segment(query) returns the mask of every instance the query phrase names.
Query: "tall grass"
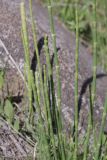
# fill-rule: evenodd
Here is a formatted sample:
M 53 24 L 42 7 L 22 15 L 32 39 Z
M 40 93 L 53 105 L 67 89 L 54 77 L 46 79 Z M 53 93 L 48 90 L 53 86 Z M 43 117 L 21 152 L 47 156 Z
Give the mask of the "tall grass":
M 38 52 L 37 42 L 36 33 L 36 28 L 32 13 L 32 1 L 29 1 L 30 10 L 30 14 L 32 21 L 32 28 L 34 43 L 35 48 L 36 52 L 37 62 L 38 66 L 38 70 L 36 73 L 35 77 L 36 77 L 35 82 L 34 80 L 32 72 L 29 68 L 30 68 L 29 59 L 31 59 L 27 56 L 29 56 L 28 41 L 28 39 L 26 23 L 26 19 L 25 12 L 24 3 L 21 4 L 21 8 L 22 26 L 22 32 L 25 51 L 25 60 L 27 64 L 26 70 L 29 70 L 29 74 L 27 74 L 28 89 L 32 95 L 33 97 L 34 95 L 36 105 L 37 105 L 40 121 L 37 125 L 38 125 L 38 137 L 39 135 L 38 145 L 40 149 L 40 154 L 39 152 L 40 159 L 46 159 L 51 157 L 51 153 L 56 160 L 59 158 L 57 157 L 62 157 L 62 159 L 65 159 L 64 151 L 63 147 L 62 130 L 60 117 L 61 117 L 60 105 L 61 101 L 60 89 L 59 70 L 59 69 L 56 46 L 56 42 L 54 30 L 53 19 L 52 15 L 52 11 L 50 8 L 50 19 L 51 25 L 52 39 L 55 56 L 56 70 L 57 80 L 58 84 L 57 99 L 55 96 L 52 89 L 53 86 L 50 87 L 50 91 L 52 96 L 54 96 L 54 98 L 52 97 L 55 102 L 52 102 L 52 107 L 56 108 L 55 109 L 53 115 L 55 114 L 55 119 L 54 119 L 56 123 L 55 126 L 52 125 L 53 118 L 50 112 L 50 108 L 49 103 L 51 100 L 48 96 L 48 90 L 47 85 L 52 85 L 53 81 L 52 76 L 52 71 L 49 58 L 49 54 L 46 39 L 45 37 L 45 42 L 46 58 L 48 63 L 47 66 L 49 66 L 48 75 L 46 75 L 46 70 L 44 67 L 44 79 L 42 76 L 42 72 L 39 55 Z M 29 98 L 29 101 L 31 105 L 29 105 L 29 119 L 31 118 L 30 124 L 32 121 L 32 115 L 34 114 L 32 109 L 33 109 L 31 98 Z M 58 133 L 54 136 L 54 126 Z M 56 148 L 55 139 L 58 141 L 58 145 Z M 43 102 L 43 106 L 41 108 L 41 101 Z M 32 97 L 29 93 L 28 97 Z M 43 153 L 43 148 L 45 148 L 44 152 Z M 51 4 L 49 1 L 49 5 L 51 6 Z M 57 152 L 56 154 L 56 150 L 58 150 Z M 53 106 L 54 103 L 55 106 Z M 40 79 L 40 84 L 39 82 Z M 50 84 L 47 83 L 49 82 Z M 42 116 L 43 113 L 43 118 Z
M 93 17 L 94 17 L 93 22 L 93 29 L 94 27 L 93 34 L 93 76 L 92 91 L 92 106 L 93 106 L 95 102 L 96 88 L 96 78 L 97 64 L 97 21 L 96 17 L 97 19 L 96 14 L 96 6 L 97 8 L 96 4 L 97 6 L 97 2 L 98 1 L 94 0 L 93 11 L 94 12 Z
M 60 76 L 60 72 L 58 58 L 57 52 L 56 41 L 56 35 L 54 27 L 53 15 L 52 11 L 51 0 L 48 0 L 48 7 L 50 22 L 51 33 L 52 39 L 53 49 L 54 47 L 55 62 L 56 74 L 57 86 L 58 90 L 57 88 L 57 96 L 56 103 L 57 101 L 58 110 L 56 112 L 57 123 L 58 129 L 58 133 L 59 143 L 60 149 L 62 160 L 65 160 L 64 149 L 63 144 L 62 129 L 61 113 L 61 87 Z
M 29 121 L 31 121 L 32 113 L 32 86 L 31 82 L 32 84 L 31 80 L 32 74 L 31 76 L 30 63 L 30 57 L 29 59 L 30 55 L 29 44 L 28 38 L 28 34 L 26 22 L 26 17 L 25 13 L 26 15 L 25 10 L 22 4 L 21 6 L 21 13 L 22 27 L 22 37 L 23 43 L 25 54 L 25 61 L 26 75 L 27 80 L 28 84 L 27 82 L 28 86 L 26 87 L 28 87 L 28 91 L 29 105 Z
M 97 17 L 96 13 L 97 9 L 96 11 L 97 7 L 97 2 L 98 1 L 94 0 L 93 9 L 93 29 L 94 27 L 93 32 L 93 75 L 92 90 L 92 98 L 91 96 L 92 103 L 91 101 L 92 109 L 92 114 L 94 109 L 96 97 L 96 79 L 97 65 Z M 95 130 L 94 126 L 93 117 L 93 113 L 92 116 L 92 125 L 94 134 L 94 138 L 95 140 L 94 141 L 96 146 L 96 140 L 95 137 L 96 139 L 95 135 L 95 131 L 94 128 Z
M 75 14 L 75 19 L 76 39 L 75 62 L 75 99 L 74 104 L 75 108 L 75 112 L 74 125 L 75 123 L 74 142 L 71 134 L 70 139 L 63 131 L 63 125 L 61 113 L 61 91 L 60 70 L 60 66 L 59 66 L 57 50 L 56 45 L 56 35 L 54 27 L 53 13 L 52 8 L 52 4 L 51 0 L 47 0 L 47 5 L 49 13 L 50 27 L 52 42 L 54 52 L 55 62 L 56 82 L 57 90 L 55 87 L 53 76 L 53 69 L 51 65 L 50 56 L 50 51 L 48 45 L 48 37 L 46 34 L 44 37 L 44 52 L 46 59 L 46 65 L 42 66 L 39 55 L 37 43 L 36 22 L 33 17 L 32 8 L 32 0 L 29 0 L 29 5 L 30 15 L 32 23 L 31 26 L 32 28 L 35 51 L 37 59 L 37 69 L 35 73 L 33 73 L 30 67 L 31 66 L 30 61 L 30 54 L 28 36 L 25 7 L 23 1 L 21 4 L 21 8 L 22 30 L 22 37 L 25 54 L 25 66 L 26 74 L 25 76 L 27 84 L 28 94 L 29 105 L 28 112 L 28 122 L 31 127 L 31 133 L 35 136 L 33 137 L 36 141 L 37 145 L 36 154 L 36 158 L 42 160 L 71 160 L 71 159 L 75 160 L 79 159 L 88 160 L 90 152 L 89 147 L 90 132 L 92 128 L 91 122 L 92 118 L 91 110 L 94 105 L 96 93 L 96 77 L 97 55 L 97 29 L 96 24 L 97 26 L 96 9 L 96 0 L 94 0 L 94 6 L 93 10 L 94 14 L 93 18 L 94 18 L 93 46 L 93 75 L 92 92 L 92 96 L 90 92 L 90 110 L 88 120 L 88 126 L 84 144 L 83 146 L 82 157 L 79 153 L 79 142 L 78 123 L 79 119 L 78 118 L 78 78 L 79 48 L 79 19 L 78 0 L 76 1 Z M 103 153 L 101 150 L 102 146 L 102 142 L 104 138 L 103 130 L 106 117 L 107 109 L 107 99 L 106 99 L 102 118 L 102 122 L 100 132 L 98 139 L 98 144 L 95 145 L 95 153 L 94 150 L 91 156 L 94 160 L 101 159 L 102 155 L 104 157 Z M 93 130 L 95 129 L 93 124 Z M 36 123 L 34 122 L 36 118 Z M 35 112 L 34 107 L 36 110 Z M 38 118 L 34 117 L 37 116 Z M 67 8 L 66 11 L 67 13 Z
M 78 0 L 76 2 L 75 14 L 76 20 L 76 44 L 75 59 L 75 122 L 74 120 L 75 124 L 75 149 L 74 156 L 74 160 L 77 160 L 78 146 L 78 69 L 79 65 L 78 67 L 79 61 L 79 19 L 78 15 L 79 17 L 78 12 Z

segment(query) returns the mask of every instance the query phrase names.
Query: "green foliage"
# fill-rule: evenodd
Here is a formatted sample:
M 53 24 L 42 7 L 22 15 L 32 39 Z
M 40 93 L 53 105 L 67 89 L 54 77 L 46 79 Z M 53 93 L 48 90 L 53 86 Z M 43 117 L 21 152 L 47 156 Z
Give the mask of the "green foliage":
M 3 108 L 3 104 L 1 100 L 0 103 L 0 115 L 2 115 L 4 111 Z
M 20 127 L 20 121 L 18 117 L 14 120 L 14 125 L 13 126 L 15 130 L 19 131 Z
M 6 100 L 5 103 L 4 107 L 4 111 L 7 121 L 10 121 L 8 122 L 12 123 L 14 116 L 14 109 L 10 101 L 8 100 Z
M 8 99 L 2 99 L 0 102 L 0 116 L 6 119 L 6 120 L 15 130 L 19 131 L 20 127 L 20 122 L 19 117 L 17 117 L 15 113 L 13 104 L 11 102 L 11 98 L 6 98 Z
M 2 89 L 4 82 L 4 71 L 2 70 L 0 70 L 0 89 Z

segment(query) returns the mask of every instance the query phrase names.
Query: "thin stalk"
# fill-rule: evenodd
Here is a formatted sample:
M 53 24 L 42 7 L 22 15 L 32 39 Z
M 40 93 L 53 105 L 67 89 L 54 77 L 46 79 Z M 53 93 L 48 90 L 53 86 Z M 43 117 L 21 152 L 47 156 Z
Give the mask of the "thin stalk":
M 53 148 L 54 154 L 55 159 L 57 159 L 57 155 L 56 150 L 55 141 L 53 132 L 52 123 L 52 119 L 51 115 L 49 102 L 50 100 L 49 101 L 48 88 L 47 84 L 48 82 L 48 78 L 46 73 L 46 69 L 44 66 L 44 83 L 45 97 L 47 106 L 46 104 L 47 108 L 46 109 L 47 117 L 48 122 L 47 120 L 48 126 L 48 135 L 50 139 L 50 145 L 51 143 Z
M 54 113 L 53 112 L 54 109 L 52 108 L 56 106 L 54 95 L 55 97 L 54 93 L 55 94 L 54 92 L 53 83 L 52 67 L 50 61 L 50 57 L 48 45 L 48 38 L 45 34 L 44 44 L 45 54 L 47 67 L 47 71 L 48 77 L 46 75 L 46 71 L 44 74 L 44 83 L 45 87 L 44 85 L 45 91 L 45 96 L 47 100 L 47 106 L 48 114 L 50 122 L 49 121 L 50 125 L 50 134 L 52 143 L 54 150 L 54 154 L 56 158 L 56 154 L 55 141 L 53 131 L 54 130 L 53 126 L 54 127 L 52 123 L 53 114 L 56 114 Z M 48 82 L 48 86 L 46 85 L 46 81 Z
M 88 119 L 88 125 L 87 132 L 86 139 L 84 147 L 84 155 L 83 160 L 87 160 L 88 148 L 89 144 L 90 132 L 92 127 L 91 123 L 92 125 L 91 121 L 92 123 L 92 110 L 91 106 L 92 108 L 91 101 L 91 87 L 89 86 L 90 100 L 90 107 Z
M 44 41 L 45 46 L 44 44 L 45 54 L 46 60 L 48 75 L 48 90 L 49 94 L 48 92 L 50 106 L 51 114 L 52 121 L 54 121 L 55 126 L 52 127 L 57 129 L 57 124 L 56 120 L 57 112 L 56 114 L 57 110 L 56 103 L 55 94 L 54 83 L 53 78 L 52 65 L 51 67 L 50 57 L 48 43 L 48 38 L 49 37 L 45 36 Z
M 32 27 L 33 37 L 35 50 L 36 52 L 35 51 L 37 59 L 38 67 L 39 72 L 37 73 L 39 73 L 40 81 L 40 86 L 43 100 L 43 106 L 46 108 L 45 100 L 44 89 L 43 85 L 42 72 L 40 61 L 39 53 L 37 43 L 36 28 L 36 20 L 35 22 L 33 18 L 32 7 L 32 0 L 29 0 L 29 4 L 30 14 L 32 25 Z
M 92 108 L 94 108 L 96 96 L 96 79 L 97 65 L 97 12 L 96 14 L 97 10 L 97 2 L 98 1 L 94 0 L 93 9 L 93 75 L 92 90 Z M 94 137 L 94 143 L 96 149 L 96 141 L 95 130 L 95 126 L 93 120 L 92 122 L 93 131 Z
M 39 141 L 39 148 L 40 146 L 39 150 L 40 154 L 40 158 L 45 159 L 43 160 L 47 159 L 45 160 L 50 159 L 52 158 L 50 158 L 51 156 L 50 155 L 49 146 L 47 138 L 47 134 L 46 130 L 47 130 L 45 125 L 47 125 L 43 123 L 45 123 L 43 120 L 44 118 L 42 114 L 41 108 L 39 107 L 38 110 L 39 108 L 40 118 L 39 116 L 40 122 L 39 124 L 38 122 L 38 127 Z M 40 106 L 41 98 L 40 91 L 39 78 L 39 74 L 37 71 L 35 75 L 36 80 L 36 84 L 37 92 L 38 102 L 39 106 Z
M 48 93 L 48 89 L 46 94 L 46 88 L 48 84 L 47 81 L 46 68 L 45 64 L 43 67 L 43 72 L 44 78 L 43 76 L 44 82 L 44 88 L 45 98 L 44 96 L 45 100 L 45 104 L 46 104 L 44 107 L 44 112 L 46 119 L 45 118 L 46 125 L 45 123 L 47 131 L 47 135 L 50 135 L 50 124 L 51 124 L 50 121 L 51 123 L 50 119 L 51 121 L 50 117 L 49 112 L 50 114 L 49 109 L 49 99 L 47 95 Z M 51 125 L 51 126 L 52 126 L 53 125 Z
M 57 53 L 56 40 L 56 35 L 54 27 L 53 15 L 52 11 L 51 0 L 48 0 L 48 8 L 49 14 L 50 24 L 51 30 L 52 42 L 54 50 L 55 60 L 56 73 L 56 77 L 58 85 L 57 86 L 57 95 L 58 93 L 57 97 L 58 95 L 57 102 L 59 113 L 61 112 L 61 88 L 60 75 L 60 71 L 58 57 Z
M 50 57 L 48 45 L 48 38 L 49 37 L 45 36 L 44 43 L 45 55 L 46 59 L 47 71 L 47 75 L 46 72 L 46 68 L 44 65 L 44 84 L 45 96 L 46 102 L 47 106 L 46 104 L 47 108 L 48 115 L 49 117 L 47 119 L 49 118 L 49 124 L 51 125 L 49 125 L 52 130 L 52 124 L 51 109 L 51 103 L 50 105 L 51 101 L 52 98 L 50 96 L 51 92 L 50 94 L 52 88 L 48 88 L 50 87 L 52 72 L 52 69 L 50 61 Z M 47 76 L 48 73 L 48 78 Z
M 97 4 L 96 0 L 94 0 L 94 7 L 93 5 L 94 14 L 93 29 L 93 75 L 92 90 L 92 106 L 94 106 L 96 93 L 96 78 L 97 64 L 97 19 L 96 10 Z
M 47 85 L 47 77 L 46 72 L 46 68 L 44 65 L 44 85 L 45 97 L 46 105 L 45 112 L 47 120 L 46 124 L 47 122 L 48 134 L 49 136 L 50 134 L 50 133 L 52 130 L 52 124 L 50 111 L 49 100 L 48 90 Z
M 39 109 L 41 110 L 40 104 L 41 98 L 40 91 L 39 78 L 39 74 L 36 70 L 35 74 L 35 78 L 36 88 L 38 100 L 38 105 L 40 108 Z M 40 112 L 41 112 L 41 111 L 40 110 Z
M 107 1 L 105 0 L 104 1 L 104 9 L 105 13 L 104 11 L 105 15 L 104 13 L 105 22 L 106 30 L 107 28 Z M 105 64 L 104 62 L 104 67 L 106 70 L 107 72 L 107 63 Z M 106 45 L 107 43 L 107 32 L 105 33 L 106 35 Z M 105 47 L 106 46 L 102 47 L 105 48 Z M 105 57 L 104 55 L 103 57 Z M 106 58 L 107 60 L 107 57 Z
M 36 84 L 35 86 L 33 74 L 32 75 L 32 88 L 35 102 L 35 107 L 36 105 L 37 112 L 39 116 L 40 122 L 40 124 L 43 124 L 43 120 L 41 112 L 40 103 L 40 97 L 38 91 L 39 93 L 38 88 L 38 80 L 37 73 L 35 73 L 36 80 Z
M 61 89 L 60 74 L 60 70 L 58 58 L 57 52 L 56 41 L 56 35 L 54 27 L 53 13 L 52 10 L 51 0 L 48 0 L 48 9 L 49 13 L 50 25 L 52 40 L 53 48 L 54 48 L 55 62 L 56 72 L 57 88 L 57 96 L 56 103 L 57 101 L 58 111 L 55 113 L 58 115 L 56 115 L 58 127 L 58 134 L 59 140 L 60 152 L 62 160 L 65 160 L 65 155 L 63 144 L 62 131 L 62 127 L 61 112 Z
M 75 59 L 75 121 L 74 119 L 75 127 L 75 147 L 74 156 L 74 160 L 77 160 L 78 144 L 78 70 L 79 56 L 79 24 L 78 9 L 78 0 L 76 0 L 75 17 L 76 15 L 76 44 Z
M 29 46 L 28 35 L 26 21 L 26 15 L 24 3 L 22 2 L 20 7 L 21 11 L 21 15 L 22 27 L 22 32 L 23 42 L 25 54 L 25 66 L 27 78 L 28 84 L 28 90 L 29 104 L 29 119 L 28 117 L 29 121 L 31 121 L 32 111 L 33 110 L 32 107 L 32 86 L 31 77 L 30 62 L 30 58 L 29 54 L 30 56 Z
M 48 73 L 48 77 L 50 81 L 50 77 L 52 76 L 52 69 L 50 61 L 50 57 L 48 45 L 48 39 L 47 35 L 45 35 L 44 42 L 45 54 L 47 67 Z
M 103 136 L 104 132 L 103 134 L 104 130 L 104 128 L 107 114 L 107 97 L 106 95 L 106 100 L 105 101 L 103 113 L 102 117 L 102 121 L 100 131 L 99 138 L 96 150 L 95 155 L 95 160 L 98 160 L 100 155 L 99 156 L 100 150 L 100 149 L 102 141 Z

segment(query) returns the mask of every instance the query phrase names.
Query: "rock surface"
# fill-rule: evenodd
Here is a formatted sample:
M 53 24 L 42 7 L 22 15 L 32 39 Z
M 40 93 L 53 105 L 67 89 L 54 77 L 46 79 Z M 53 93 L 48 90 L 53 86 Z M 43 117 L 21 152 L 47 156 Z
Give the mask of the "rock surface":
M 58 51 L 58 55 L 60 66 L 60 73 L 62 88 L 61 86 L 62 92 L 62 109 L 64 120 L 65 120 L 66 128 L 69 132 L 69 126 L 72 122 L 73 125 L 74 111 L 74 84 L 75 62 L 75 35 L 68 30 L 56 17 L 54 20 L 56 36 L 57 47 L 61 49 Z M 11 55 L 19 68 L 23 71 L 24 61 L 24 52 L 21 37 L 21 31 L 20 8 L 20 0 L 0 0 L 0 38 Z M 86 52 L 88 52 L 86 48 L 80 42 L 79 57 L 79 100 L 80 116 L 79 129 L 79 133 L 82 133 L 83 136 L 87 125 L 87 118 L 89 111 L 89 88 L 88 90 L 89 85 L 92 81 L 92 56 Z M 0 67 L 7 63 L 7 76 L 6 83 L 8 83 L 9 89 L 10 94 L 16 95 L 20 92 L 23 95 L 23 82 L 22 82 L 19 74 L 14 66 L 11 62 L 9 58 L 7 58 L 6 54 L 1 44 L 0 46 Z M 49 47 L 52 55 L 53 54 L 52 43 L 50 32 L 50 28 L 48 14 L 47 9 L 42 6 L 37 0 L 33 0 L 33 11 L 34 17 L 37 23 L 37 30 L 38 40 L 40 40 L 46 33 L 49 37 Z M 102 114 L 106 91 L 107 91 L 107 77 L 103 75 L 103 71 L 98 66 L 97 77 L 97 91 L 96 100 L 94 108 L 94 120 L 96 125 L 100 126 L 101 122 L 101 118 Z M 33 57 L 34 48 L 33 45 L 32 35 L 29 15 L 28 6 L 28 0 L 26 0 L 26 7 L 28 28 L 31 53 L 31 57 Z M 41 57 L 44 55 L 41 51 Z
M 6 160 L 10 159 L 14 160 L 12 159 L 19 160 L 25 160 L 30 159 L 28 160 L 32 159 L 34 144 L 30 141 L 26 139 L 27 138 L 23 136 L 15 131 L 9 126 L 7 122 L 0 117 L 0 159 L 4 159 Z

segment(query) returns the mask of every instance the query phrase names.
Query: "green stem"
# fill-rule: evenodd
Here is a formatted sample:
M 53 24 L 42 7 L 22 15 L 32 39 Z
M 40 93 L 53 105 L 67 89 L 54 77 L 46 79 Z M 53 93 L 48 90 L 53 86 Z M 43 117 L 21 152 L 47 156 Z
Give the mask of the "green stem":
M 51 30 L 52 42 L 54 51 L 55 59 L 56 74 L 57 86 L 57 95 L 56 100 L 58 108 L 58 112 L 56 108 L 56 114 L 58 129 L 59 147 L 60 145 L 59 149 L 60 147 L 60 152 L 62 160 L 65 160 L 65 154 L 63 145 L 62 130 L 62 126 L 61 111 L 61 89 L 60 74 L 60 70 L 58 58 L 57 52 L 56 41 L 56 35 L 54 27 L 53 13 L 52 12 L 51 0 L 48 0 L 48 9 L 49 13 L 50 25 Z
M 102 121 L 99 135 L 99 138 L 96 150 L 95 155 L 95 160 L 98 160 L 100 155 L 99 156 L 100 150 L 100 149 L 102 141 L 103 136 L 104 132 L 103 134 L 104 130 L 104 128 L 107 114 L 107 97 L 106 95 L 106 100 L 105 101 L 103 113 L 102 117 Z
M 76 44 L 75 59 L 75 121 L 74 119 L 75 123 L 75 147 L 74 156 L 74 160 L 77 160 L 78 144 L 78 70 L 79 56 L 79 24 L 78 9 L 78 0 L 76 2 L 75 17 L 76 15 Z
M 23 1 L 21 4 L 21 14 L 22 28 L 22 38 L 24 47 L 25 55 L 25 65 L 26 73 L 28 84 L 28 90 L 29 104 L 29 118 L 28 118 L 31 123 L 32 119 L 31 121 L 32 118 L 32 114 L 33 110 L 32 105 L 32 84 L 31 77 L 30 62 L 30 55 L 29 57 L 30 53 L 29 48 L 28 33 L 27 31 L 26 16 L 25 7 Z

